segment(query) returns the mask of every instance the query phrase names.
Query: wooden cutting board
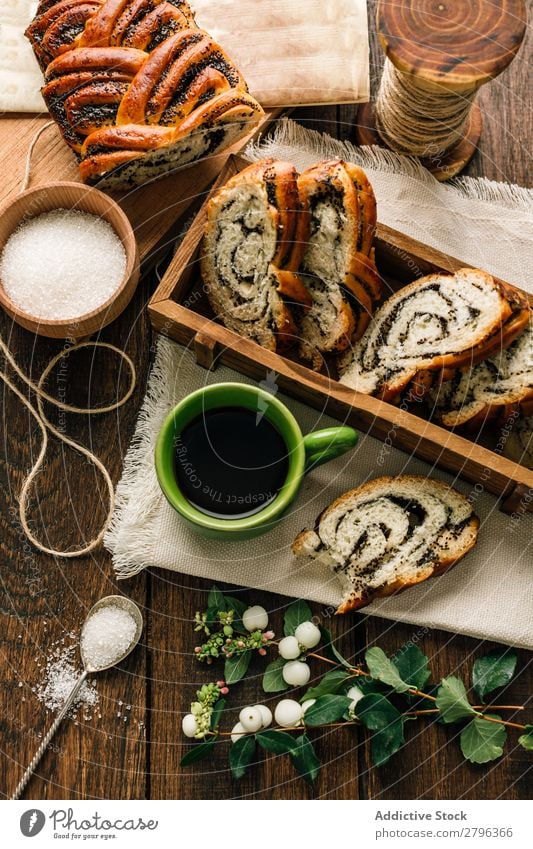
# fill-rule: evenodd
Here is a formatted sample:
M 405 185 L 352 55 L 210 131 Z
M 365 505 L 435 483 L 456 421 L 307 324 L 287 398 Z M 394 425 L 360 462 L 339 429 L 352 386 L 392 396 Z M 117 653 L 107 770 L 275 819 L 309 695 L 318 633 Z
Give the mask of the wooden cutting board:
M 248 142 L 264 132 L 271 122 L 280 117 L 282 110 L 269 110 L 259 125 L 247 136 L 227 151 L 214 157 L 209 158 L 150 184 L 125 193 L 113 193 L 114 199 L 118 201 L 130 219 L 138 242 L 141 259 L 145 268 L 150 267 L 157 258 L 157 252 L 173 234 L 179 221 L 199 196 L 206 191 L 225 165 L 229 155 L 243 149 Z M 0 187 L 0 203 L 2 207 L 21 187 L 24 175 L 28 150 L 34 135 L 50 118 L 16 114 L 0 118 L 0 149 L 2 153 L 3 175 Z M 58 129 L 55 125 L 46 130 L 37 143 L 32 160 L 31 187 L 42 183 L 74 180 L 79 181 L 78 167 L 74 156 L 62 138 Z

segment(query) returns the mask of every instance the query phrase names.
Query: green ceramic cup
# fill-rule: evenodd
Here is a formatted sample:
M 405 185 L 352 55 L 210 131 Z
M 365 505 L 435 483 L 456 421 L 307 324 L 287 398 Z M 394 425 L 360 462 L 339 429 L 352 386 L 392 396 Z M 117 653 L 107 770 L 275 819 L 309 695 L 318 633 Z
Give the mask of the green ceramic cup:
M 351 427 L 340 426 L 324 429 L 304 436 L 294 416 L 283 403 L 266 391 L 253 386 L 236 383 L 219 383 L 200 389 L 183 399 L 169 414 L 160 431 L 155 450 L 155 466 L 160 486 L 169 503 L 186 522 L 205 537 L 229 540 L 243 540 L 252 538 L 268 531 L 278 522 L 297 496 L 304 476 L 309 470 L 341 455 L 356 446 L 358 435 Z M 175 444 L 185 426 L 198 416 L 216 408 L 233 406 L 248 408 L 265 416 L 277 429 L 285 441 L 289 462 L 287 477 L 276 498 L 261 510 L 244 518 L 218 518 L 203 513 L 190 503 L 180 489 L 174 471 L 174 454 Z

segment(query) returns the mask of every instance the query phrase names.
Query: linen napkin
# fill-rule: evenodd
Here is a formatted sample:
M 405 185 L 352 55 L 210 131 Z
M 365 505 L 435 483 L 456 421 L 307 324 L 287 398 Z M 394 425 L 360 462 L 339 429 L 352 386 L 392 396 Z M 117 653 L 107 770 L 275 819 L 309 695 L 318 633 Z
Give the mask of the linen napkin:
M 311 472 L 306 478 L 299 497 L 286 519 L 270 533 L 246 543 L 204 541 L 182 523 L 160 492 L 153 465 L 153 452 L 157 433 L 168 411 L 183 397 L 201 386 L 228 380 L 254 382 L 223 366 L 210 373 L 197 366 L 192 352 L 165 339 L 160 339 L 147 393 L 117 491 L 117 507 L 105 544 L 112 552 L 116 576 L 123 579 L 147 567 L 165 568 L 217 581 L 223 581 L 317 601 L 326 607 L 338 605 L 342 595 L 335 576 L 314 562 L 293 559 L 289 546 L 299 530 L 313 525 L 316 515 L 339 494 L 379 475 L 420 474 L 447 481 L 470 498 L 481 520 L 478 544 L 455 569 L 397 596 L 372 604 L 364 613 L 424 627 L 433 627 L 533 650 L 532 516 L 510 517 L 500 512 L 495 498 L 478 486 L 464 482 L 364 434 L 355 451 Z M 444 187 L 412 160 L 375 149 L 357 149 L 303 129 L 284 120 L 271 140 L 248 151 L 249 158 L 270 155 L 295 161 L 302 169 L 322 157 L 339 155 L 363 165 L 376 191 L 380 220 L 430 244 L 532 291 L 532 282 L 526 278 L 533 261 L 533 191 L 469 178 Z M 280 394 L 299 422 L 304 433 L 337 423 L 331 418 Z M 275 392 L 275 376 L 270 374 L 265 386 Z
M 0 43 L 2 47 L 0 54 L 0 112 L 17 112 L 40 113 L 47 111 L 40 92 L 43 81 L 42 74 L 29 42 L 24 35 L 24 31 L 33 18 L 37 7 L 37 0 L 5 0 L 0 6 Z
M 254 97 L 265 107 L 366 102 L 369 98 L 369 50 L 366 0 L 238 0 L 217 0 L 191 0 L 198 25 L 209 32 L 234 60 L 242 72 Z

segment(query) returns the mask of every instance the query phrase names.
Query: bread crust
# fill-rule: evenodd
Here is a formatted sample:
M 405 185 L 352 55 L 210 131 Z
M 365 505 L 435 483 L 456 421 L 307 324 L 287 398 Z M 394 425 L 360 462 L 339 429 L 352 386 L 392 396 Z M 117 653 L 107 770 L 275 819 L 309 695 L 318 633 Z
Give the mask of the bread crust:
M 86 182 L 112 188 L 129 188 L 223 149 L 244 136 L 264 115 L 261 107 L 249 93 L 244 79 L 230 58 L 211 37 L 196 26 L 193 13 L 185 0 L 48 0 L 39 4 L 36 16 L 26 32 L 45 75 L 43 96 L 67 143 L 81 159 L 80 174 Z M 146 146 L 128 147 L 133 125 L 137 125 L 136 139 L 145 138 Z M 171 131 L 158 134 L 141 132 L 150 127 Z M 107 135 L 103 130 L 118 130 Z M 191 144 L 183 143 L 189 135 Z

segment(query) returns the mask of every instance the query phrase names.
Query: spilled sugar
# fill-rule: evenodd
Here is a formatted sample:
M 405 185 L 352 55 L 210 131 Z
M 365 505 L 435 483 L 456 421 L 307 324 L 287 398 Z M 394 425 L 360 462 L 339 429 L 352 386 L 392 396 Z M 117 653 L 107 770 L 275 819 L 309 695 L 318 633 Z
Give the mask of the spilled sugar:
M 83 657 L 91 668 L 97 669 L 108 666 L 116 662 L 128 649 L 132 645 L 136 632 L 136 623 L 129 612 L 115 605 L 110 605 L 101 608 L 91 615 L 84 626 L 81 638 L 81 648 Z
M 50 710 L 56 712 L 61 708 L 81 674 L 81 670 L 76 666 L 76 656 L 77 648 L 75 644 L 70 646 L 56 648 L 46 662 L 43 681 L 35 687 L 35 693 L 38 699 Z M 80 707 L 86 710 L 94 707 L 100 702 L 95 681 L 85 681 L 80 690 L 77 701 L 73 708 L 73 713 Z M 84 718 L 90 718 L 86 713 Z
M 121 241 L 110 224 L 95 215 L 77 210 L 57 209 L 24 221 L 9 238 L 0 258 L 0 276 L 5 291 L 15 305 L 25 312 L 37 318 L 52 320 L 65 320 L 79 318 L 104 304 L 120 286 L 126 270 L 126 254 Z

